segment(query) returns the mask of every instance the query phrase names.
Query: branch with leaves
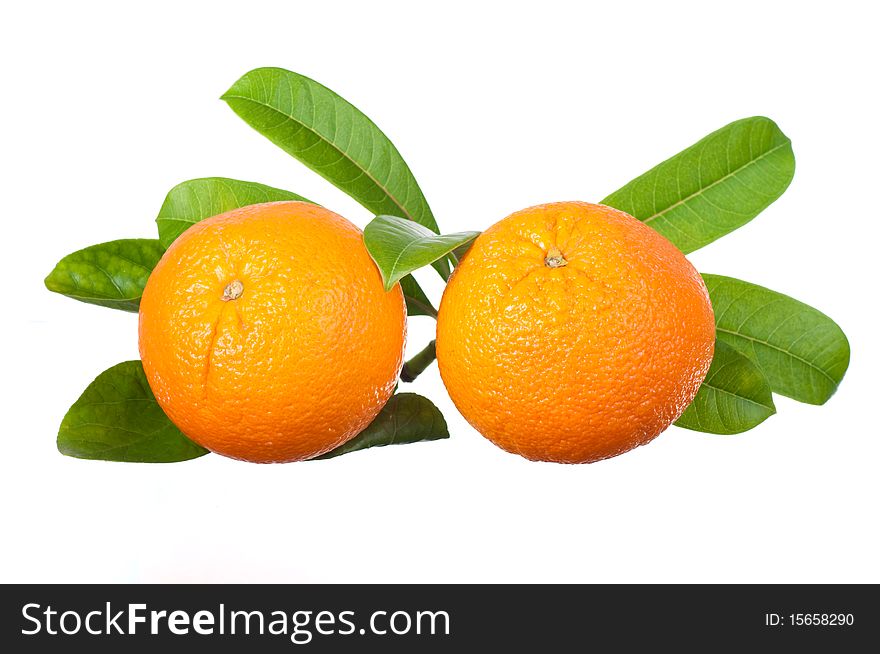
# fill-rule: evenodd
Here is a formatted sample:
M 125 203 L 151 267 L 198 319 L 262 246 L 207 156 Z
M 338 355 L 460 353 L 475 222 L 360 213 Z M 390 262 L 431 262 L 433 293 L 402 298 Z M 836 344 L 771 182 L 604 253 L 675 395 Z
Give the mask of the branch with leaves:
M 432 212 L 410 168 L 385 134 L 363 113 L 329 89 L 301 75 L 278 68 L 260 68 L 245 74 L 221 97 L 247 124 L 377 215 L 364 229 L 364 242 L 381 273 L 386 289 L 401 284 L 409 316 L 436 317 L 438 312 L 411 273 L 432 265 L 445 281 L 478 232 L 441 235 Z M 849 365 L 849 345 L 843 331 L 825 314 L 780 293 L 734 278 L 708 274 L 704 277 L 715 312 L 717 341 L 714 360 L 698 394 L 676 424 L 689 429 L 716 434 L 732 434 L 751 429 L 775 413 L 774 392 L 810 404 L 823 404 L 834 394 Z M 629 182 L 602 201 L 648 224 L 686 253 L 693 252 L 746 224 L 782 195 L 793 178 L 795 163 L 790 141 L 770 118 L 753 117 L 731 123 Z M 49 290 L 92 304 L 135 312 L 149 275 L 168 246 L 190 226 L 206 218 L 251 204 L 287 200 L 310 201 L 295 193 L 249 181 L 212 177 L 184 181 L 169 191 L 157 215 L 158 239 L 123 239 L 91 246 L 64 257 L 45 280 Z M 61 453 L 79 458 L 142 462 L 184 461 L 209 453 L 185 437 L 165 415 L 152 394 L 139 361 L 128 361 L 102 372 L 67 412 L 57 438 Z M 362 434 L 319 459 L 326 459 L 370 447 L 448 438 L 446 421 L 432 401 L 413 393 L 397 392 Z M 434 361 L 433 341 L 404 365 L 400 381 L 411 382 Z

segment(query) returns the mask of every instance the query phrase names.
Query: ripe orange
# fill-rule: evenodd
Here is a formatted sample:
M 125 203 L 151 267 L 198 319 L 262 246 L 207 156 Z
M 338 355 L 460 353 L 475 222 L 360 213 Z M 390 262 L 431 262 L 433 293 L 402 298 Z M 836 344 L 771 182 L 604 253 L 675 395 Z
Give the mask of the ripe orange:
M 160 405 L 183 433 L 206 448 L 226 456 L 256 462 L 283 462 L 307 459 L 326 452 L 352 438 L 371 422 L 391 395 L 402 363 L 406 313 L 401 287 L 385 293 L 380 274 L 364 246 L 361 231 L 345 219 L 324 208 L 301 202 L 278 202 L 245 207 L 204 220 L 190 228 L 171 245 L 149 277 L 140 305 L 139 346 L 146 376 Z
M 531 207 L 507 217 L 479 236 L 449 281 L 439 309 L 436 348 L 441 376 L 456 407 L 479 432 L 502 448 L 530 459 L 568 463 L 591 462 L 614 456 L 650 441 L 676 420 L 693 399 L 712 361 L 715 336 L 713 313 L 705 285 L 696 270 L 672 244 L 649 227 L 624 213 L 605 206 L 578 202 L 562 202 Z

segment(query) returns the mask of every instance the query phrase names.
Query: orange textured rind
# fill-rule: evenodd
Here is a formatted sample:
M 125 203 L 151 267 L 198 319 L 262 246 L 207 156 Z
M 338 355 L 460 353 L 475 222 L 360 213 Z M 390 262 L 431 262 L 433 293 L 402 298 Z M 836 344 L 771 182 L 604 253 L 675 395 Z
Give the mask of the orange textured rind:
M 386 294 L 379 272 L 363 244 L 361 231 L 349 221 L 324 208 L 304 202 L 278 202 L 245 207 L 198 222 L 171 245 L 150 276 L 140 304 L 139 347 L 147 378 L 159 404 L 183 433 L 206 448 L 229 457 L 258 462 L 283 462 L 307 459 L 328 452 L 356 435 L 372 421 L 392 394 L 402 362 L 406 317 L 404 301 L 399 285 Z
M 649 227 L 625 213 L 603 206 L 576 201 L 540 205 L 510 215 L 479 236 L 449 281 L 439 309 L 436 349 L 441 376 L 454 403 L 471 425 L 499 447 L 530 459 L 566 463 L 585 463 L 613 457 L 652 440 L 676 420 L 693 399 L 712 361 L 715 335 L 713 311 L 702 278 L 679 250 Z

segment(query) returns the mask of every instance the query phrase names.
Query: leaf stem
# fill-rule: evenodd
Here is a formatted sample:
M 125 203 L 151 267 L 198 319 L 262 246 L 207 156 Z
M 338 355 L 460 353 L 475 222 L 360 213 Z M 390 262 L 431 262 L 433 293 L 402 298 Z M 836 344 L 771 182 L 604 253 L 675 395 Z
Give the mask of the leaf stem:
M 436 353 L 435 342 L 433 339 L 423 350 L 404 363 L 400 376 L 401 381 L 406 382 L 413 382 L 436 358 Z

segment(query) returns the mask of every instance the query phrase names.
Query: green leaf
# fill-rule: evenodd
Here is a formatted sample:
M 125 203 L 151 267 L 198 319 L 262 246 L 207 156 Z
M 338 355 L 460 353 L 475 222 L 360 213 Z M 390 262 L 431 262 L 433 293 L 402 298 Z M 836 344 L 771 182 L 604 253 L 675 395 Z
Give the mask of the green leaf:
M 189 180 L 176 185 L 167 195 L 156 220 L 162 245 L 167 247 L 190 226 L 206 218 L 242 207 L 261 203 L 279 201 L 310 201 L 298 194 L 258 183 L 218 177 Z
M 140 361 L 127 361 L 112 367 L 99 375 L 72 406 L 62 421 L 57 440 L 58 449 L 63 454 L 78 458 L 117 461 L 158 463 L 184 461 L 202 456 L 209 452 L 188 439 L 176 428 L 157 403 L 149 386 Z
M 675 423 L 678 426 L 697 431 L 719 434 L 735 434 L 751 429 L 776 412 L 769 384 L 760 369 L 751 361 L 723 342 L 716 342 L 714 358 L 705 379 L 692 403 Z
M 807 305 L 777 292 L 730 277 L 703 274 L 715 313 L 717 337 L 754 361 L 762 370 L 774 392 L 809 404 L 823 404 L 835 393 L 848 367 L 850 356 L 849 342 L 840 327 L 826 315 Z
M 397 149 L 379 128 L 362 112 L 331 90 L 304 76 L 279 68 L 259 68 L 246 73 L 221 97 L 241 118 L 257 131 L 349 195 L 373 213 L 400 215 L 438 233 L 439 229 L 429 206 L 415 178 Z M 444 278 L 448 278 L 449 268 L 445 259 L 434 265 Z
M 424 315 L 436 318 L 438 314 L 427 296 L 412 275 L 406 275 L 400 279 L 401 288 L 404 294 L 408 316 Z
M 163 254 L 164 249 L 157 239 L 123 239 L 91 246 L 68 255 L 61 259 L 44 281 L 49 290 L 83 302 L 137 313 L 141 295 L 151 272 Z
M 791 181 L 795 170 L 795 162 L 790 141 L 771 119 L 760 117 L 753 117 L 734 122 L 713 133 L 630 182 L 604 199 L 602 203 L 626 212 L 651 226 L 685 253 L 696 250 L 744 225 L 782 195 Z
M 397 444 L 407 444 L 448 438 L 449 434 L 445 420 L 437 407 L 428 399 L 413 393 L 400 393 L 393 396 L 370 425 L 354 438 L 341 446 L 312 460 L 328 459 L 367 448 Z
M 417 269 L 444 258 L 454 250 L 476 238 L 480 232 L 464 232 L 446 235 L 437 235 L 417 223 L 393 216 L 381 215 L 373 219 L 364 230 L 364 243 L 380 270 L 387 291 L 391 289 L 396 282 L 406 275 Z

